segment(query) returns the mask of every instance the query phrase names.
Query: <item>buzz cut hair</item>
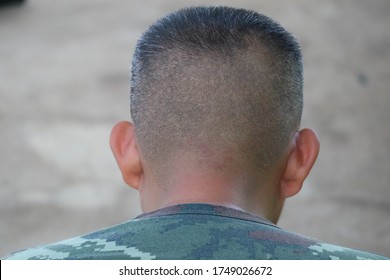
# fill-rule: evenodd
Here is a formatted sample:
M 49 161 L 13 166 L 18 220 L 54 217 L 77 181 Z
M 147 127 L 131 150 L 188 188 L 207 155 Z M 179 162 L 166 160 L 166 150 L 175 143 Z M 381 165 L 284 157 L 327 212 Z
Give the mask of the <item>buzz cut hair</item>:
M 134 125 L 138 145 L 145 159 L 156 171 L 167 171 L 178 154 L 189 154 L 188 160 L 195 159 L 206 168 L 210 170 L 217 169 L 228 172 L 238 169 L 267 170 L 277 162 L 286 150 L 294 134 L 299 128 L 303 105 L 303 70 L 301 49 L 296 39 L 278 23 L 268 17 L 254 11 L 222 6 L 211 7 L 202 6 L 181 9 L 162 18 L 149 27 L 138 41 L 133 58 L 131 82 L 131 115 Z

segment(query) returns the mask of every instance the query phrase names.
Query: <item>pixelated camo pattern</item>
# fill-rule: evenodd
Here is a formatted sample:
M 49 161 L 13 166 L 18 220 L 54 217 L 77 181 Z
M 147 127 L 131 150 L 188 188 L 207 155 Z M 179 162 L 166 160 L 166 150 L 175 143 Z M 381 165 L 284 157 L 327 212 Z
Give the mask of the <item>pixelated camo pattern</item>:
M 354 260 L 359 259 L 387 259 L 378 255 L 327 244 L 283 230 L 266 220 L 240 211 L 224 207 L 201 204 L 187 204 L 169 207 L 152 213 L 142 215 L 128 222 L 83 236 L 40 247 L 20 251 L 6 257 L 6 259 L 29 259 L 33 260 L 62 259 L 78 260 L 83 259 L 113 259 L 117 260 L 124 259 L 252 259 L 331 259 L 335 260 L 342 259 Z

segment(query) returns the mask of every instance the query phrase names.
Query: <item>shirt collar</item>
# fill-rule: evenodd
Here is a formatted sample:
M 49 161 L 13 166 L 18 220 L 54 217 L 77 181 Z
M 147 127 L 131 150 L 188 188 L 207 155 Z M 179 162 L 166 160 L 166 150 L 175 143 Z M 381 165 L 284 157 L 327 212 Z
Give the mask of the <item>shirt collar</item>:
M 142 219 L 159 217 L 163 216 L 167 216 L 185 214 L 208 215 L 225 217 L 243 220 L 259 223 L 265 224 L 276 227 L 276 225 L 264 218 L 239 210 L 223 206 L 218 205 L 204 204 L 179 204 L 177 205 L 169 206 L 152 212 L 141 214 L 134 219 Z

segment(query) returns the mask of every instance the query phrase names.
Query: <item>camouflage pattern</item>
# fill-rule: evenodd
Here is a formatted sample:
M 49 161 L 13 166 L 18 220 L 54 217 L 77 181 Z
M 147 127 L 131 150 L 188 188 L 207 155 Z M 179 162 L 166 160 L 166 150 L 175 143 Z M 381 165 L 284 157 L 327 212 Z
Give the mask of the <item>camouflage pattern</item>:
M 122 259 L 306 259 L 347 259 L 351 260 L 376 259 L 387 259 L 384 257 L 370 253 L 336 246 L 289 232 L 278 227 L 266 220 L 241 211 L 223 207 L 203 204 L 187 204 L 165 208 L 152 213 L 144 214 L 130 221 L 86 235 L 47 245 L 17 252 L 6 257 L 6 259 L 29 259 L 33 260 L 60 259 L 70 259 L 74 260 L 91 259 L 117 260 Z

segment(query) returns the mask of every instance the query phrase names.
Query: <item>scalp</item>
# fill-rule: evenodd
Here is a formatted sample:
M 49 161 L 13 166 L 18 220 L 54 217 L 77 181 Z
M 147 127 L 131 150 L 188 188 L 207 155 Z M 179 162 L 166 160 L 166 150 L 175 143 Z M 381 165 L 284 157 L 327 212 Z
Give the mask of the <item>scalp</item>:
M 230 168 L 254 166 L 265 169 L 273 165 L 284 150 L 294 130 L 298 129 L 302 108 L 302 73 L 301 56 L 299 46 L 293 37 L 279 25 L 266 17 L 252 12 L 223 7 L 215 8 L 200 7 L 180 11 L 168 16 L 154 25 L 146 32 L 138 43 L 133 62 L 132 90 L 131 95 L 131 110 L 138 140 L 146 159 L 158 168 L 169 165 L 170 160 L 179 152 L 191 153 L 203 159 L 209 155 L 210 163 L 225 161 L 227 154 L 230 159 L 229 164 L 220 165 Z M 203 153 L 204 147 L 214 153 Z

